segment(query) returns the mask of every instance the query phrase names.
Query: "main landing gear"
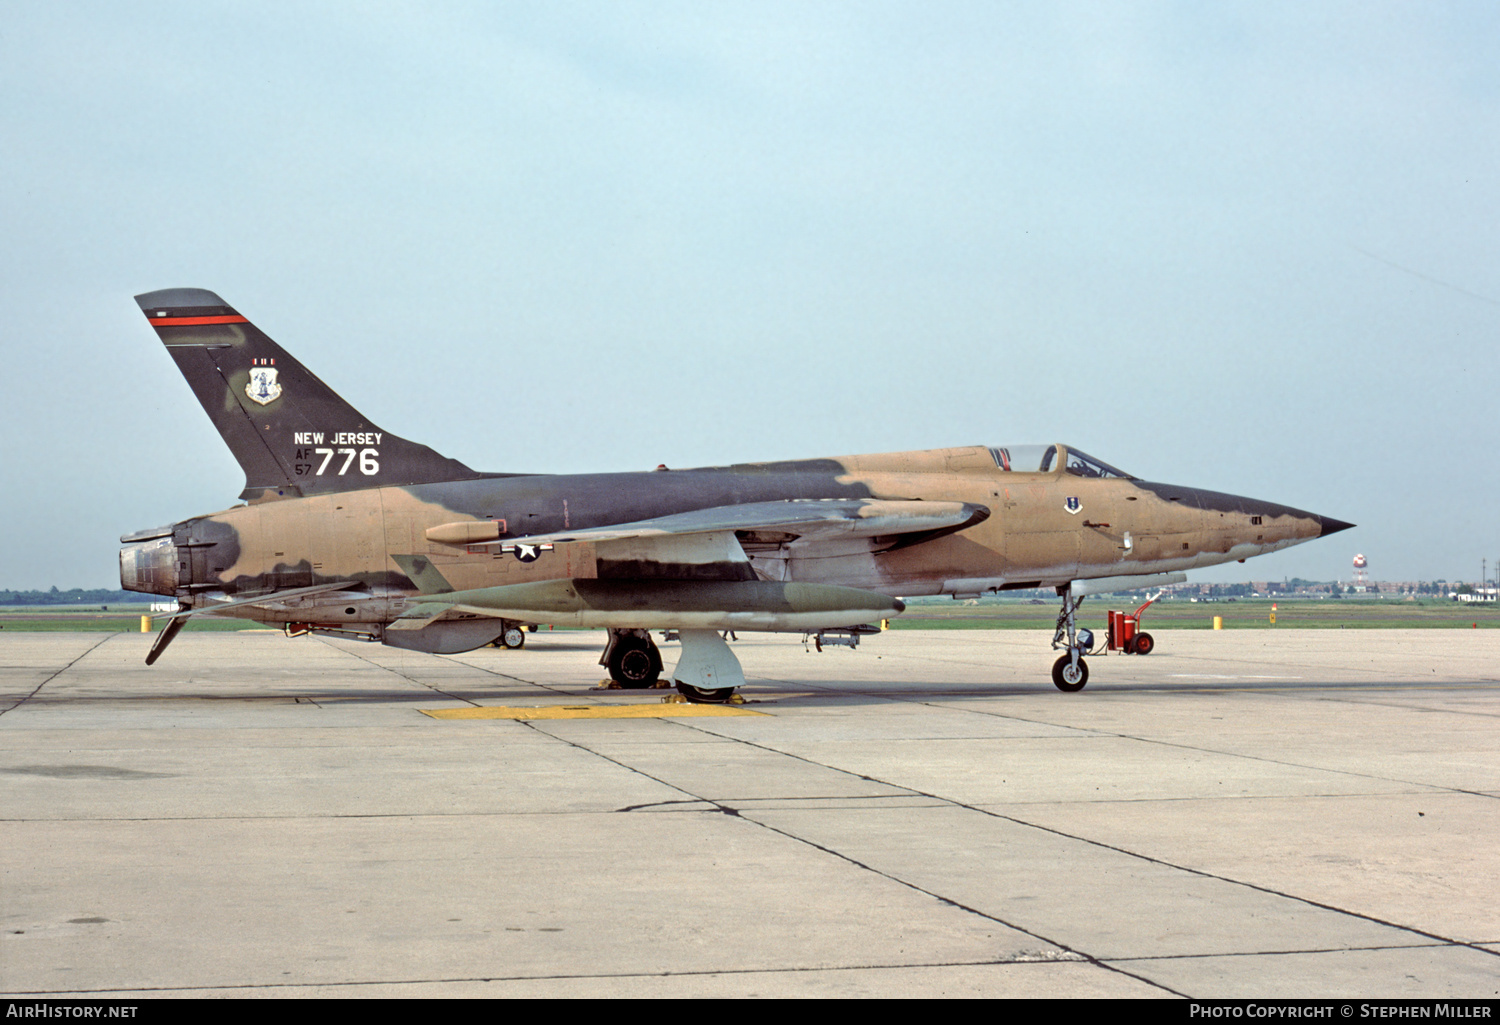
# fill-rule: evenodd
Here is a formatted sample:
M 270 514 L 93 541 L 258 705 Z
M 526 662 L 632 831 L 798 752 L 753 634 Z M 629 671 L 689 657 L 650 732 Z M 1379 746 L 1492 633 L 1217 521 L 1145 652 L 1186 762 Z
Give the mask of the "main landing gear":
M 715 630 L 680 630 L 681 657 L 669 677 L 683 696 L 693 703 L 723 703 L 733 698 L 735 690 L 746 682 L 739 661 L 723 638 Z M 609 629 L 609 642 L 600 660 L 613 680 L 623 689 L 644 689 L 656 686 L 663 671 L 661 656 L 654 642 L 645 630 L 625 629 Z
M 611 678 L 623 689 L 647 689 L 655 686 L 663 668 L 660 653 L 646 630 L 610 629 L 608 643 L 599 663 L 607 668 Z
M 1063 602 L 1052 644 L 1053 649 L 1063 649 L 1067 652 L 1055 662 L 1052 669 L 1053 683 L 1063 692 L 1076 692 L 1082 690 L 1087 683 L 1089 672 L 1083 655 L 1089 652 L 1093 644 L 1093 636 L 1091 630 L 1077 628 L 1075 615 L 1085 596 L 1074 596 L 1070 585 L 1056 589 Z

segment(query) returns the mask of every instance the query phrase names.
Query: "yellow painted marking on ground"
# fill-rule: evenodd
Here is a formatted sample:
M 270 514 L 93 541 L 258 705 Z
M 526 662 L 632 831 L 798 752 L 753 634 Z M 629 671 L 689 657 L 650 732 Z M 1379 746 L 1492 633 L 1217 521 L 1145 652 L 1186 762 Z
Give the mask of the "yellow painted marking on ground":
M 653 718 L 678 717 L 766 715 L 738 706 L 679 703 L 659 703 L 643 705 L 623 705 L 512 707 L 499 706 L 433 710 L 420 710 L 430 717 L 441 719 L 500 719 L 523 720 L 556 719 Z

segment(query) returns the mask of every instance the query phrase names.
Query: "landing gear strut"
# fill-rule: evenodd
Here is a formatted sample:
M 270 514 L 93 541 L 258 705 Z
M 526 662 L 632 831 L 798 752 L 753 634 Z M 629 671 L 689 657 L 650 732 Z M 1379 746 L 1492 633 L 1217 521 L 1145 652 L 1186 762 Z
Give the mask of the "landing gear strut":
M 647 689 L 655 685 L 662 671 L 662 663 L 659 651 L 647 632 L 643 630 L 622 630 L 610 629 L 609 642 L 600 660 L 600 664 L 606 667 L 611 678 L 624 689 Z
M 1061 691 L 1076 692 L 1083 689 L 1088 679 L 1088 668 L 1083 656 L 1092 648 L 1093 638 L 1091 631 L 1076 627 L 1076 613 L 1086 595 L 1074 597 L 1071 586 L 1057 588 L 1063 603 L 1058 619 L 1052 645 L 1053 649 L 1065 649 L 1066 653 L 1054 663 L 1052 671 L 1053 682 Z

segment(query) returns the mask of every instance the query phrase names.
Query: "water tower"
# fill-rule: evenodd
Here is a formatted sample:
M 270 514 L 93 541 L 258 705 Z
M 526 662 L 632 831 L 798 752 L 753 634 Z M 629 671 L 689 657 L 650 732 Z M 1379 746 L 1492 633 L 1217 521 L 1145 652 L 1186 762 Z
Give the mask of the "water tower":
M 1357 591 L 1365 591 L 1367 588 L 1367 562 L 1366 557 L 1362 554 L 1356 554 L 1353 559 L 1354 575 L 1354 585 Z

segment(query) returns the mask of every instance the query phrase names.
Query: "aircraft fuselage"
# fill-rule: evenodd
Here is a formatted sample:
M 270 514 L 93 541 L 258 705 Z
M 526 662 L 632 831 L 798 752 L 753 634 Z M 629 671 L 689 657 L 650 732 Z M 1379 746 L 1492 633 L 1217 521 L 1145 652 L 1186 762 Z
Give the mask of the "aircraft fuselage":
M 909 536 L 864 538 L 804 547 L 793 537 L 747 530 L 737 535 L 756 579 L 839 585 L 899 596 L 978 594 L 986 591 L 1064 585 L 1075 579 L 1166 573 L 1244 559 L 1317 537 L 1328 521 L 1313 514 L 1258 500 L 1119 477 L 1081 477 L 1068 472 L 1004 472 L 985 446 L 649 473 L 504 476 L 260 501 L 178 523 L 167 535 L 130 542 L 122 552 L 122 581 L 127 588 L 177 596 L 194 606 L 338 581 L 356 581 L 360 592 L 315 595 L 282 608 L 242 607 L 226 612 L 267 622 L 386 623 L 423 590 L 402 566 L 414 557 L 424 560 L 456 591 L 558 579 L 746 579 L 742 565 L 684 565 L 620 558 L 615 545 L 584 541 L 532 551 L 430 539 L 429 532 L 451 524 L 493 525 L 497 537 L 519 539 L 722 506 L 785 500 L 881 499 L 963 503 L 988 509 L 988 515 L 968 528 L 913 544 Z

